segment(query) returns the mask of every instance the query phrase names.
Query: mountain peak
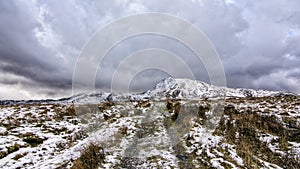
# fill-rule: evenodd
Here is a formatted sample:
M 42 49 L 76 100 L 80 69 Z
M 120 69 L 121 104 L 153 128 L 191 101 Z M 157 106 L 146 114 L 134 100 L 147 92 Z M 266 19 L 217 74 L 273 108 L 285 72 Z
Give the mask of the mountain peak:
M 147 93 L 152 96 L 160 96 L 158 97 L 164 96 L 168 97 L 169 96 L 173 96 L 181 98 L 195 98 L 193 99 L 201 98 L 205 98 L 228 97 L 261 97 L 275 95 L 283 92 L 278 92 L 262 90 L 249 89 L 239 88 L 229 88 L 225 86 L 215 86 L 201 81 L 189 79 L 168 77 L 164 79 L 155 86 L 154 89 L 148 91 Z
M 163 100 L 167 98 L 188 99 L 193 99 L 214 98 L 237 97 L 261 97 L 275 95 L 281 92 L 276 92 L 260 90 L 248 89 L 236 89 L 224 87 L 216 86 L 199 81 L 190 79 L 179 78 L 167 77 L 156 84 L 153 88 L 142 93 L 136 94 L 122 94 L 110 93 L 90 94 L 85 94 L 75 97 L 71 97 L 71 102 L 84 103 L 95 103 L 105 101 L 113 101 L 136 100 L 147 100 L 152 99 L 159 100 Z

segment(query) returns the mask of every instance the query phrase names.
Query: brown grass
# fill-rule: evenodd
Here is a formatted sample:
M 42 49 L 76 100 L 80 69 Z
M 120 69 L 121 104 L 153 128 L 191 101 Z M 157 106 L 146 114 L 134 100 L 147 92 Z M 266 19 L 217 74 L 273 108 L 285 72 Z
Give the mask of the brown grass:
M 81 156 L 73 162 L 73 167 L 72 165 L 71 169 L 95 169 L 100 167 L 101 163 L 103 163 L 105 157 L 103 148 L 97 143 L 95 143 L 91 142 L 81 150 Z

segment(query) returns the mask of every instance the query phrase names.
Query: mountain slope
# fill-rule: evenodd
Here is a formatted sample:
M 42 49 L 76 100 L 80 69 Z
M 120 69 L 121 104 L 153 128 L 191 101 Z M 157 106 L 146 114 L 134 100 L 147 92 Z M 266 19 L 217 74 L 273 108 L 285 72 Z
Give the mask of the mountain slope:
M 149 99 L 154 100 L 163 100 L 167 98 L 188 99 L 216 98 L 235 97 L 257 97 L 270 96 L 283 93 L 281 92 L 277 92 L 261 90 L 247 89 L 235 89 L 231 88 L 214 86 L 206 83 L 194 80 L 186 79 L 175 79 L 170 77 L 163 80 L 157 84 L 154 88 L 138 94 L 126 94 L 108 93 L 102 92 L 98 93 L 82 94 L 69 98 L 69 102 L 82 103 L 88 102 L 92 103 L 104 101 L 104 100 L 109 101 L 137 100 L 145 100 Z
M 237 89 L 222 87 L 215 86 L 202 82 L 194 80 L 186 79 L 175 79 L 170 77 L 165 79 L 156 85 L 153 89 L 146 92 L 150 97 L 159 96 L 157 97 L 168 96 L 179 98 L 191 98 L 196 99 L 203 98 L 226 97 L 257 97 L 268 96 L 272 95 L 279 94 L 279 92 L 274 92 L 261 90 L 245 89 Z
M 276 92 L 271 92 L 259 90 L 222 88 L 186 79 L 177 79 L 167 78 L 158 84 L 152 89 L 140 94 L 126 94 L 120 95 L 101 92 L 88 94 L 82 94 L 59 100 L 29 101 L 2 101 L 0 108 L 0 168 L 6 168 L 113 168 L 300 168 L 300 97 L 296 95 Z M 218 102 L 216 98 L 222 90 L 227 92 L 224 102 Z M 99 158 L 98 162 L 93 162 L 95 158 Z M 102 148 L 97 148 L 96 144 Z
M 163 100 L 167 98 L 190 99 L 212 98 L 237 97 L 259 97 L 276 95 L 285 93 L 281 92 L 276 92 L 272 91 L 260 90 L 237 88 L 238 89 L 231 88 L 214 86 L 206 83 L 194 80 L 186 79 L 175 79 L 170 77 L 165 79 L 160 82 L 152 89 L 146 91 L 142 93 L 134 94 L 123 94 L 103 92 L 89 93 L 83 93 L 72 96 L 68 98 L 64 98 L 57 100 L 48 99 L 44 100 L 0 100 L 0 105 L 5 105 L 28 104 L 44 104 L 71 103 L 97 103 L 105 101 L 112 101 L 135 100 L 146 100 L 148 99 Z

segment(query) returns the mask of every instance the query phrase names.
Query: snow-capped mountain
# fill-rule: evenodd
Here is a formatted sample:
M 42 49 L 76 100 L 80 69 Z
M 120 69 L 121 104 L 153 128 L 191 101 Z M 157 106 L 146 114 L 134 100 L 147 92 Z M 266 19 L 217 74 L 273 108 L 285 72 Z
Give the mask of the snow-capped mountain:
M 170 77 L 165 79 L 156 85 L 153 90 L 149 90 L 143 94 L 151 98 L 154 97 L 162 97 L 185 98 L 192 98 L 197 99 L 201 98 L 236 97 L 261 97 L 275 95 L 281 92 L 275 92 L 262 90 L 246 89 L 236 89 L 224 87 L 215 86 L 202 82 L 194 80 L 186 79 L 175 79 Z
M 282 93 L 283 92 L 278 92 L 262 90 L 246 89 L 238 88 L 238 89 L 223 87 L 216 86 L 205 83 L 200 81 L 187 79 L 177 79 L 170 77 L 166 78 L 154 86 L 153 89 L 148 90 L 142 93 L 134 94 L 125 94 L 109 93 L 101 92 L 99 93 L 81 94 L 69 98 L 68 100 L 77 103 L 95 103 L 103 101 L 111 101 L 134 100 L 149 100 L 147 99 L 162 100 L 167 98 L 188 99 L 213 98 L 238 97 L 261 97 L 270 96 Z
M 125 93 L 127 94 L 113 93 L 103 92 L 87 93 L 83 93 L 72 96 L 68 98 L 64 98 L 57 100 L 48 99 L 46 100 L 6 100 L 0 101 L 0 105 L 8 105 L 30 103 L 34 104 L 41 103 L 76 103 L 80 104 L 89 103 L 97 103 L 105 101 L 112 101 L 135 100 L 146 100 L 150 99 L 159 100 L 163 100 L 167 98 L 188 99 L 212 98 L 247 97 L 263 97 L 275 95 L 280 94 L 285 94 L 282 92 L 278 92 L 262 90 L 258 90 L 250 89 L 221 87 L 208 84 L 200 81 L 187 79 L 177 79 L 170 77 L 164 79 L 153 87 L 153 88 L 142 93 L 135 94 Z

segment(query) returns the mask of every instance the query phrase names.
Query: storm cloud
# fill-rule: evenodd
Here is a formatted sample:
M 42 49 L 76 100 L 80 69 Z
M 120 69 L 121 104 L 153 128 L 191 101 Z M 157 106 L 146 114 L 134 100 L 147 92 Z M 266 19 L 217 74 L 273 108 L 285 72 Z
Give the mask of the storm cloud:
M 141 0 L 131 0 L 98 1 L 86 0 L 46 1 L 34 0 L 30 1 L 13 0 L 0 2 L 0 99 L 16 99 L 53 98 L 68 96 L 72 94 L 72 77 L 77 58 L 83 46 L 94 33 L 102 27 L 121 17 L 147 12 L 158 12 L 170 14 L 183 18 L 195 25 L 206 34 L 218 51 L 226 73 L 227 85 L 231 87 L 237 87 L 286 91 L 300 94 L 300 0 L 270 0 L 258 1 L 244 0 L 240 1 L 230 0 L 153 0 L 149 1 Z M 137 37 L 133 37 L 124 41 L 113 48 L 99 67 L 96 84 L 98 90 L 107 90 L 110 86 L 109 80 L 115 69 L 122 59 L 137 50 L 148 48 L 161 48 L 172 52 L 181 57 L 194 72 L 197 79 L 209 83 L 209 79 L 201 62 L 195 62 L 195 56 L 182 45 L 172 39 L 155 35 L 144 35 Z M 165 72 L 148 70 L 143 73 L 137 74 L 137 78 L 133 80 L 131 90 L 143 90 L 154 84 L 161 78 L 168 76 Z M 158 57 L 152 61 L 159 61 Z

